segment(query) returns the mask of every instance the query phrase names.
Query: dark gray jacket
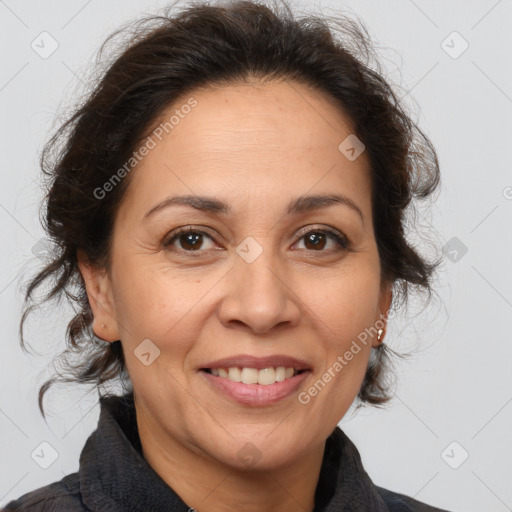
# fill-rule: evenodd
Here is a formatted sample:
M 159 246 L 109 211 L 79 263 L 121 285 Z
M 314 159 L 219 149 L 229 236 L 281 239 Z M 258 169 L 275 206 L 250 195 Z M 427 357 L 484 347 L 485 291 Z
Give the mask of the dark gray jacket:
M 120 397 L 100 398 L 101 411 L 97 429 L 88 438 L 81 453 L 78 472 L 68 475 L 59 481 L 29 492 L 16 500 L 9 502 L 3 510 L 8 511 L 49 512 L 189 512 L 189 507 L 159 476 L 143 458 L 136 422 L 133 393 Z M 448 512 L 445 510 L 433 507 L 406 496 L 374 485 L 363 467 L 359 453 L 355 446 L 340 428 L 336 428 L 327 440 L 320 476 L 315 496 L 315 512 Z

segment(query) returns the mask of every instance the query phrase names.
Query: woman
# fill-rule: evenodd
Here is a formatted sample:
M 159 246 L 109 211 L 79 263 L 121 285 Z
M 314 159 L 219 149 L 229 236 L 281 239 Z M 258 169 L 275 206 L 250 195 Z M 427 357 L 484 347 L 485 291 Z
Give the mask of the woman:
M 48 144 L 41 163 L 50 177 L 45 226 L 57 249 L 53 260 L 29 283 L 26 301 L 45 280 L 53 281 L 51 299 L 64 293 L 80 307 L 68 328 L 68 343 L 84 352 L 68 379 L 100 385 L 119 376 L 127 392 L 122 396 L 100 395 L 101 412 L 97 430 L 89 437 L 82 452 L 79 471 L 9 503 L 5 510 L 182 511 L 435 511 L 439 509 L 374 484 L 362 466 L 358 450 L 337 425 L 355 399 L 376 406 L 388 401 L 388 355 L 393 352 L 383 343 L 391 306 L 404 303 L 411 285 L 428 292 L 436 263 L 428 262 L 405 239 L 405 211 L 413 199 L 430 196 L 439 182 L 438 158 L 430 142 L 403 111 L 386 80 L 362 61 L 372 56 L 368 39 L 352 20 L 340 18 L 330 28 L 323 18 L 295 19 L 287 6 L 281 10 L 245 1 L 215 6 L 202 4 L 141 22 L 131 34 L 130 44 L 115 59 L 82 106 Z M 39 405 L 43 414 L 42 399 L 52 380 L 40 389 Z M 60 151 L 50 152 L 64 138 Z

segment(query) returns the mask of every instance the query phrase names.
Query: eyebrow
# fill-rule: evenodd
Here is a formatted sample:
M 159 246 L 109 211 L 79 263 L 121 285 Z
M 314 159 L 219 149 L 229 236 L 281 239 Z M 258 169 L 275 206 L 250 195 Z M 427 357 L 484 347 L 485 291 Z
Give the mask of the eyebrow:
M 144 215 L 143 221 L 157 212 L 169 207 L 183 205 L 188 206 L 201 211 L 217 215 L 221 214 L 225 215 L 231 213 L 231 208 L 229 204 L 223 201 L 213 197 L 192 195 L 181 195 L 167 198 L 154 206 Z M 356 212 L 364 222 L 362 211 L 355 202 L 345 196 L 338 194 L 330 194 L 328 195 L 303 195 L 291 201 L 288 206 L 287 215 L 296 215 L 329 207 L 340 204 L 346 206 Z

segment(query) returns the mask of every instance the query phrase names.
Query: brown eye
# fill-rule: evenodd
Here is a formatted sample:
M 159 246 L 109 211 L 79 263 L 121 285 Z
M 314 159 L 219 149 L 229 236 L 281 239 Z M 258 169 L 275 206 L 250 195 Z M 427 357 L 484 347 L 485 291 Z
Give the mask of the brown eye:
M 334 240 L 334 250 L 339 249 L 349 249 L 349 242 L 344 236 L 333 231 L 327 230 L 311 230 L 300 237 L 298 241 L 304 239 L 305 249 L 317 252 L 327 252 L 330 250 L 328 249 L 324 251 L 329 239 Z
M 305 250 L 316 252 L 329 252 L 339 250 L 347 250 L 350 246 L 348 239 L 340 233 L 325 229 L 322 230 L 316 229 L 305 233 L 300 236 L 296 242 L 304 240 Z M 211 247 L 203 247 L 206 238 L 213 242 L 212 237 L 205 232 L 189 227 L 183 227 L 171 232 L 168 239 L 163 243 L 164 247 L 169 250 L 177 249 L 179 251 L 190 253 L 199 253 L 203 250 L 211 249 Z M 331 239 L 331 248 L 327 247 Z
M 170 238 L 163 243 L 166 248 L 175 244 L 175 242 L 179 242 L 180 246 L 178 249 L 188 252 L 195 252 L 200 250 L 204 242 L 204 236 L 212 241 L 212 238 L 204 232 L 196 230 L 192 228 L 180 228 L 180 229 L 172 233 Z
M 307 235 L 306 234 L 304 238 L 305 242 L 306 249 L 323 249 L 327 242 L 327 235 L 323 233 L 312 232 Z

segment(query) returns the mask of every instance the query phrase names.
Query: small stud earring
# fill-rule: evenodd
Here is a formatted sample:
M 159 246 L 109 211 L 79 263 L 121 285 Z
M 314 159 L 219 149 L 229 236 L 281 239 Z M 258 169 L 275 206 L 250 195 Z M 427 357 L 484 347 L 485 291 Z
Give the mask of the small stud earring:
M 379 329 L 377 333 L 378 334 L 377 339 L 377 340 L 380 344 L 382 341 L 383 336 L 384 332 L 384 330 L 383 329 Z

